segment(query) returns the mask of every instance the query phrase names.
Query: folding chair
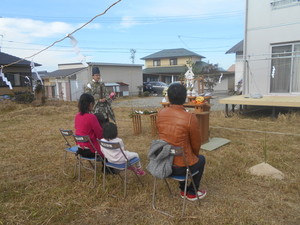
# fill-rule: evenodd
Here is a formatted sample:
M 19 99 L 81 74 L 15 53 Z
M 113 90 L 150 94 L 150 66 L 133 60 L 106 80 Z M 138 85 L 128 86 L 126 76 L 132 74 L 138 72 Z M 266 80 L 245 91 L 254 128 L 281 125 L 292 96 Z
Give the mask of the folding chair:
M 105 188 L 105 181 L 106 177 L 105 173 L 106 167 L 111 168 L 113 168 L 122 171 L 123 169 L 124 173 L 124 178 L 122 178 L 120 174 L 119 174 L 124 184 L 124 198 L 126 197 L 127 191 L 127 172 L 128 168 L 134 164 L 135 164 L 140 161 L 140 159 L 136 157 L 130 160 L 129 161 L 123 150 L 120 144 L 121 143 L 115 142 L 117 143 L 106 142 L 98 139 L 98 141 L 101 147 L 108 149 L 112 151 L 117 151 L 121 150 L 122 153 L 126 160 L 126 162 L 121 164 L 111 163 L 106 160 L 105 155 L 104 156 L 104 166 L 103 185 L 104 190 Z M 143 184 L 139 176 L 133 171 L 133 172 L 136 176 L 138 180 L 141 184 L 143 187 Z
M 81 180 L 81 167 L 82 167 L 94 173 L 94 178 L 93 187 L 97 186 L 96 185 L 97 167 L 97 163 L 99 162 L 103 162 L 103 158 L 101 157 L 97 151 L 97 150 L 91 141 L 89 136 L 88 135 L 84 136 L 78 135 L 73 135 L 74 138 L 77 143 L 90 143 L 90 144 L 95 152 L 95 157 L 92 158 L 84 157 L 79 154 L 78 155 L 78 162 L 79 166 L 78 171 L 78 179 Z M 83 162 L 83 160 L 89 162 L 90 167 L 85 165 Z
M 73 136 L 73 131 L 69 129 L 64 129 L 60 128 L 59 130 L 65 141 L 66 147 L 64 153 L 64 161 L 63 172 L 66 176 L 67 175 L 66 170 L 66 165 L 67 153 L 71 153 L 73 154 L 75 158 L 74 169 L 74 178 L 76 175 L 76 171 L 77 163 L 78 157 L 77 159 L 76 153 L 78 149 L 78 146 L 72 146 L 70 143 L 71 139 L 70 141 L 71 138 L 73 142 L 74 141 Z
M 195 175 L 199 173 L 199 171 L 192 173 L 191 172 L 187 163 L 186 157 L 184 152 L 181 147 L 178 147 L 172 146 L 170 153 L 171 155 L 178 156 L 182 156 L 184 160 L 184 162 L 186 166 L 186 171 L 185 175 L 172 175 L 164 179 L 166 185 L 169 191 L 171 196 L 172 196 L 172 192 L 170 187 L 167 181 L 167 179 L 172 179 L 176 181 L 185 181 L 184 191 L 184 195 L 182 209 L 181 217 L 183 217 L 185 212 L 186 206 L 187 184 L 188 186 L 188 184 L 189 179 L 191 181 L 194 188 L 196 190 L 195 184 L 192 178 Z M 164 211 L 157 209 L 155 201 L 156 201 L 156 193 L 157 179 L 158 178 L 154 177 L 154 183 L 152 199 L 152 205 L 153 209 L 165 215 L 172 217 L 174 217 L 174 216 Z M 198 199 L 198 203 L 200 204 L 198 193 L 196 191 L 196 195 Z

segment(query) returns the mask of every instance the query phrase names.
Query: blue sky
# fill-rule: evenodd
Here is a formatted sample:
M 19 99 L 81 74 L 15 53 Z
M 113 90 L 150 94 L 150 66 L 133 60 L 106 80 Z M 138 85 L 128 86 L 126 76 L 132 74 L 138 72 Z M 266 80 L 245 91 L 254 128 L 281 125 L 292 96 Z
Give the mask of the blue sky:
M 111 8 L 103 15 L 98 17 L 86 26 L 74 33 L 73 36 L 78 42 L 77 46 L 80 50 L 80 54 L 76 54 L 69 38 L 67 38 L 28 60 L 43 64 L 38 70 L 55 71 L 60 63 L 72 63 L 79 62 L 84 55 L 86 62 L 132 63 L 130 49 L 135 49 L 135 64 L 145 64 L 141 58 L 164 49 L 184 48 L 206 57 L 204 61 L 217 64 L 227 70 L 234 63 L 235 55 L 224 53 L 243 38 L 244 32 L 244 20 L 245 2 L 241 0 L 190 0 L 186 1 L 178 0 L 122 0 Z M 1 0 L 0 25 L 0 39 L 1 51 L 19 57 L 29 57 L 57 41 L 62 39 L 97 15 L 102 13 L 117 0 L 84 0 L 46 0 L 40 1 L 26 0 Z

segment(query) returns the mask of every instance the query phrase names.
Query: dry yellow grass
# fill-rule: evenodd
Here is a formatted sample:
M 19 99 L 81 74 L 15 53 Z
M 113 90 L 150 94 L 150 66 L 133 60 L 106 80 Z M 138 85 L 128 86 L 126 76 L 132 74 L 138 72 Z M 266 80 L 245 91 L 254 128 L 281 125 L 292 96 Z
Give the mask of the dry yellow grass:
M 28 105 L 19 105 L 9 102 L 0 102 L 0 147 L 1 151 L 0 170 L 0 224 L 277 224 L 300 224 L 300 156 L 299 151 L 300 135 L 300 115 L 296 113 L 279 116 L 277 120 L 272 120 L 268 117 L 246 116 L 234 116 L 230 118 L 225 118 L 222 112 L 212 112 L 210 117 L 211 137 L 221 137 L 229 139 L 231 143 L 211 152 L 201 151 L 206 156 L 207 162 L 201 188 L 207 189 L 208 193 L 207 197 L 201 201 L 201 206 L 188 201 L 186 218 L 180 219 L 181 199 L 178 195 L 177 182 L 171 182 L 175 194 L 174 198 L 170 198 L 163 182 L 159 184 L 160 192 L 158 205 L 162 208 L 170 211 L 178 216 L 174 218 L 169 218 L 152 210 L 151 204 L 152 178 L 149 174 L 141 178 L 146 186 L 142 189 L 133 176 L 129 176 L 128 195 L 126 199 L 122 200 L 122 184 L 116 176 L 109 176 L 107 190 L 102 190 L 102 174 L 99 173 L 97 188 L 91 188 L 92 175 L 84 170 L 82 181 L 66 176 L 62 172 L 64 143 L 58 128 L 73 128 L 73 118 L 77 110 L 75 103 L 57 102 L 48 102 L 45 106 L 35 107 Z M 125 140 L 126 149 L 139 152 L 143 165 L 147 166 L 147 152 L 151 142 L 155 137 L 151 137 L 149 117 L 143 115 L 143 134 L 134 137 L 130 116 L 131 108 L 115 108 L 116 117 L 119 128 L 119 136 Z M 268 163 L 285 173 L 285 180 L 276 180 L 269 178 L 253 176 L 246 172 L 250 167 L 262 162 L 264 157 L 263 149 L 266 147 L 268 151 Z M 72 174 L 73 158 L 68 158 L 68 173 Z M 253 130 L 262 131 L 266 133 L 253 132 Z M 298 135 L 288 135 L 283 133 L 292 133 Z

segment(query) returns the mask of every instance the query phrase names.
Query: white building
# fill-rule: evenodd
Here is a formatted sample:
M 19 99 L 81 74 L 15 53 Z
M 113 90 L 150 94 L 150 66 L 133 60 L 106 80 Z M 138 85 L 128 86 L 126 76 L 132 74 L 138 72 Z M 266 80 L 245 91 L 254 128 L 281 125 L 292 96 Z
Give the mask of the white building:
M 244 83 L 244 95 L 254 95 L 259 94 L 263 96 L 292 96 L 300 94 L 300 0 L 246 0 L 246 8 L 245 31 L 243 46 L 243 55 L 236 51 L 236 73 L 235 84 L 242 76 Z M 226 53 L 234 52 L 233 48 Z M 244 69 L 239 70 L 240 67 Z
M 48 73 L 43 76 L 45 87 L 46 96 L 51 99 L 58 99 L 68 101 L 76 101 L 84 91 L 84 87 L 92 78 L 92 67 L 96 66 L 99 67 L 101 74 L 101 78 L 103 82 L 109 84 L 111 91 L 119 91 L 118 96 L 133 95 L 138 95 L 139 90 L 138 86 L 142 86 L 142 65 L 132 64 L 106 63 L 88 63 L 88 67 L 83 67 L 82 63 L 72 63 L 68 64 L 58 64 L 58 70 Z M 118 84 L 111 87 L 112 82 Z

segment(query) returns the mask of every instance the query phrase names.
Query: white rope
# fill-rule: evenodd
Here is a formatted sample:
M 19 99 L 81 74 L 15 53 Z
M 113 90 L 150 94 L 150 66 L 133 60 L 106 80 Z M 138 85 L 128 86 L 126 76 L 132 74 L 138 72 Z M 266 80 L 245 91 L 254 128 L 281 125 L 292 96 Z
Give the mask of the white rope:
M 248 129 L 234 128 L 223 127 L 215 126 L 214 126 L 210 126 L 210 128 L 219 129 L 233 130 L 247 132 L 265 133 L 271 134 L 284 135 L 296 136 L 300 136 L 300 134 L 290 133 L 277 132 L 269 131 L 252 130 Z

